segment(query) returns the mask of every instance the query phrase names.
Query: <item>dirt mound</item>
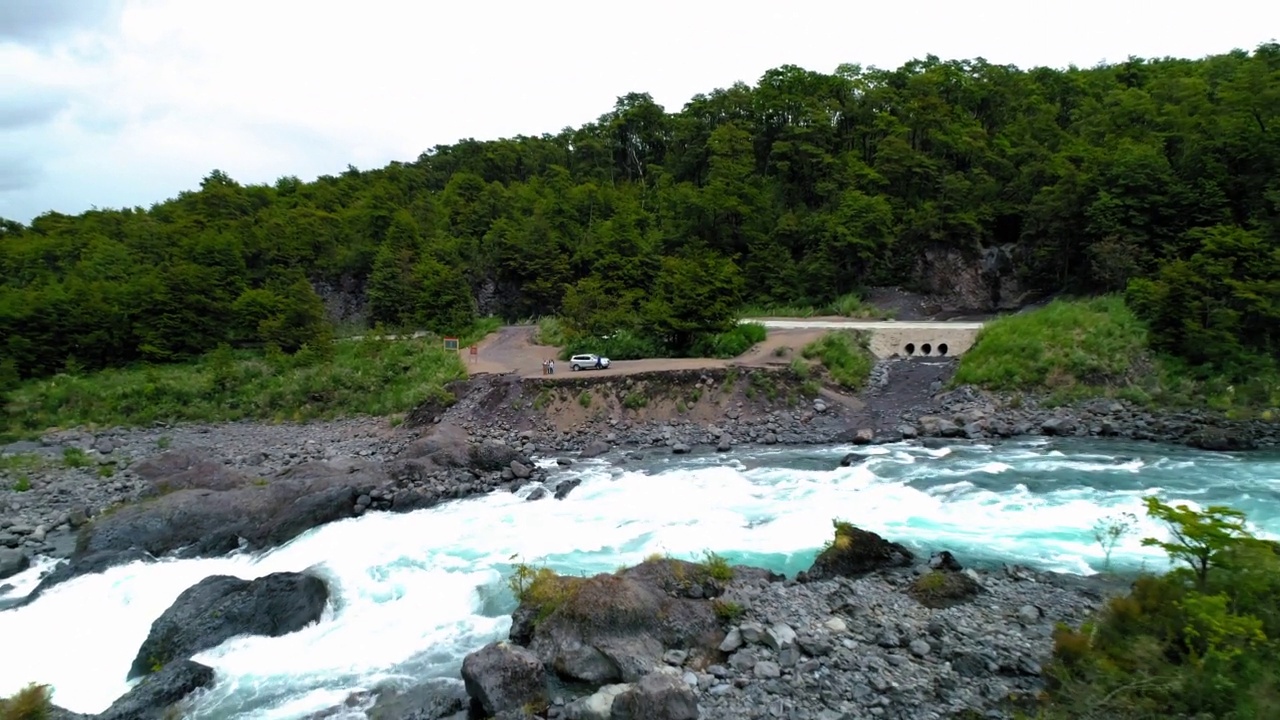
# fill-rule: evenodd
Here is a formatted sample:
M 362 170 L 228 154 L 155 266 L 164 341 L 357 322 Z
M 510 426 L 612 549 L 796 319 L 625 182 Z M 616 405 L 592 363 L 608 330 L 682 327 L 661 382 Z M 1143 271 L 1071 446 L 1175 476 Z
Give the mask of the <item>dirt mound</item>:
M 566 376 L 522 378 L 514 374 L 496 375 L 480 374 L 451 389 L 457 399 L 446 409 L 436 400 L 425 402 L 409 414 L 405 424 L 424 425 L 445 421 L 473 427 L 505 428 L 517 432 L 602 434 L 634 427 L 666 423 L 727 428 L 735 424 L 775 422 L 780 427 L 835 430 L 846 422 L 848 413 L 862 409 L 858 399 L 797 376 L 788 369 L 775 367 L 738 368 L 731 367 L 643 372 L 619 376 L 585 372 Z

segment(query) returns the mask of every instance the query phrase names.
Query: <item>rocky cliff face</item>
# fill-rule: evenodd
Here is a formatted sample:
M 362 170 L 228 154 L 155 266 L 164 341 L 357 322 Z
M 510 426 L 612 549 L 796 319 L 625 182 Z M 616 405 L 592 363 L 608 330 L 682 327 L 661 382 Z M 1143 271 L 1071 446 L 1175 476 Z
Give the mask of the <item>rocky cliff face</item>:
M 364 282 L 352 276 L 346 276 L 335 283 L 324 281 L 312 281 L 312 287 L 323 301 L 329 321 L 337 324 L 363 325 L 367 324 L 367 303 Z
M 1011 244 L 986 248 L 977 252 L 965 252 L 956 248 L 936 246 L 924 250 L 917 261 L 915 271 L 918 290 L 932 296 L 937 312 L 981 313 L 1017 309 L 1035 299 L 1035 293 L 1021 281 L 1016 270 L 1022 248 Z

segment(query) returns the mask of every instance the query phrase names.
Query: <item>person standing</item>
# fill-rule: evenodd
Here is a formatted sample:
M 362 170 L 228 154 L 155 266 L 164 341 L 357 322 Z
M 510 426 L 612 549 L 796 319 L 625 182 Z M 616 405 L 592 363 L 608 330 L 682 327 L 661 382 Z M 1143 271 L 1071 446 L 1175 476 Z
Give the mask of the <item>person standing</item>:
M 555 364 L 554 359 L 548 361 L 549 374 L 554 375 Z

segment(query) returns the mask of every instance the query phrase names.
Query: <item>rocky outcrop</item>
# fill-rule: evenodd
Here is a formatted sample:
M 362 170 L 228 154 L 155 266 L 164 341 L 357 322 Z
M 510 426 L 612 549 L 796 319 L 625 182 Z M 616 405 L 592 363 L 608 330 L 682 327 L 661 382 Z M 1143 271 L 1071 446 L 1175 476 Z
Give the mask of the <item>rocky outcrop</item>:
M 94 720 L 159 720 L 181 716 L 169 708 L 180 702 L 195 690 L 213 685 L 215 672 L 209 667 L 187 660 L 180 660 L 167 665 L 159 672 L 148 676 L 110 706 L 108 710 L 96 716 Z
M 368 720 L 437 720 L 451 717 L 466 710 L 468 694 L 455 683 L 439 680 L 404 689 L 391 687 L 375 690 L 376 698 L 372 706 L 364 713 Z
M 468 694 L 486 715 L 490 716 L 532 705 L 546 705 L 546 673 L 542 662 L 530 650 L 508 643 L 493 643 L 467 655 L 463 663 L 461 673 Z
M 844 522 L 836 521 L 834 539 L 819 553 L 810 569 L 802 574 L 800 578 L 803 582 L 838 577 L 855 577 L 882 569 L 908 566 L 914 561 L 914 554 L 903 545 L 885 539 L 873 532 L 867 531 Z
M 529 637 L 529 648 L 548 668 L 566 680 L 600 684 L 635 681 L 662 664 L 663 653 L 671 647 L 696 652 L 710 652 L 724 636 L 710 598 L 720 594 L 721 584 L 700 565 L 678 560 L 655 559 L 616 574 L 602 574 L 589 578 L 559 578 L 560 587 L 544 597 L 535 617 L 543 616 L 530 631 L 522 625 L 513 625 L 512 638 Z M 517 618 L 524 621 L 528 616 L 517 613 Z
M 704 565 L 655 558 L 634 567 L 591 578 L 561 578 L 544 573 L 539 587 L 530 586 L 513 618 L 512 640 L 529 645 L 530 654 L 511 644 L 488 646 L 489 663 L 473 653 L 464 672 L 471 683 L 501 686 L 503 664 L 510 661 L 531 679 L 539 666 L 570 682 L 554 694 L 549 712 L 533 715 L 577 720 L 670 719 L 727 720 L 768 717 L 826 718 L 859 717 L 911 720 L 971 715 L 1007 719 L 1010 698 L 1032 697 L 1045 687 L 1041 668 L 1051 655 L 1055 623 L 1077 623 L 1128 586 L 1103 579 L 1060 576 L 1011 566 L 987 573 L 964 568 L 950 552 L 938 552 L 919 565 L 900 545 L 849 526 L 837 526 L 841 535 L 872 550 L 869 554 L 814 564 L 803 583 L 783 582 L 783 577 L 753 568 L 733 567 L 732 574 Z M 529 691 L 508 701 L 498 718 L 530 717 Z M 685 606 L 710 609 L 710 619 Z M 980 594 L 982 602 L 965 602 Z
M 129 679 L 158 671 L 175 661 L 182 660 L 238 635 L 258 635 L 274 637 L 294 632 L 319 619 L 329 596 L 327 587 L 323 581 L 311 575 L 296 573 L 274 573 L 251 581 L 229 576 L 210 576 L 184 591 L 152 625 L 149 633 L 139 649 L 128 674 Z
M 1035 293 L 1021 282 L 1016 273 L 1017 257 L 1024 249 L 1017 245 L 1007 244 L 984 248 L 976 252 L 949 246 L 937 245 L 925 247 L 917 256 L 915 272 L 919 289 L 930 295 L 933 302 L 929 310 L 932 315 L 954 315 L 958 313 L 978 313 L 1021 308 L 1035 297 Z

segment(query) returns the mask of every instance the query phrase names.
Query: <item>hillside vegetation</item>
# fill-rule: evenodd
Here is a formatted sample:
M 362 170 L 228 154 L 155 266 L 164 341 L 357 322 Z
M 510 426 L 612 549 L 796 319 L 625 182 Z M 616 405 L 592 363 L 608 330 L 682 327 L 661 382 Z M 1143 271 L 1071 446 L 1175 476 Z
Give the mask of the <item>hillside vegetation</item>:
M 1168 344 L 1140 318 L 1122 296 L 1108 295 L 1084 300 L 1056 300 L 1041 308 L 999 318 L 984 325 L 973 347 L 961 359 L 952 385 L 974 384 L 991 390 L 1048 392 L 1051 400 L 1068 401 L 1084 397 L 1113 396 L 1164 407 L 1208 407 L 1238 415 L 1271 418 L 1280 403 L 1280 373 L 1266 354 L 1241 354 L 1250 370 L 1245 377 L 1208 366 L 1197 367 L 1167 351 Z
M 1130 309 L 1151 328 L 1149 344 L 1206 377 L 1250 378 L 1272 363 L 1280 311 L 1280 44 L 1198 59 L 1137 59 L 1085 69 L 1019 68 L 976 60 L 919 59 L 892 70 L 845 65 L 828 74 L 788 65 L 767 71 L 753 87 L 742 83 L 697 96 L 673 113 L 638 91 L 624 95 L 595 122 L 553 134 L 435 146 L 414 160 L 303 181 L 287 176 L 270 185 L 243 185 L 215 169 L 195 189 L 147 208 L 93 210 L 76 216 L 48 212 L 29 223 L 0 222 L 0 392 L 26 379 L 133 365 L 189 362 L 225 343 L 236 350 L 324 353 L 334 329 L 321 296 L 335 290 L 368 299 L 366 311 L 349 322 L 457 333 L 479 317 L 561 317 L 565 342 L 612 335 L 633 354 L 687 354 L 739 343 L 714 337 L 729 330 L 741 311 L 832 309 L 851 315 L 875 315 L 858 298 L 863 287 L 923 285 L 922 258 L 949 253 L 979 267 L 984 249 L 1000 247 L 998 274 L 1031 292 L 1124 292 Z
M 1042 720 L 1146 720 L 1150 718 L 1221 718 L 1225 720 L 1264 720 L 1280 716 L 1280 545 L 1252 536 L 1243 513 L 1227 507 L 1215 506 L 1197 510 L 1184 505 L 1170 506 L 1151 496 L 1146 501 L 1148 515 L 1169 527 L 1167 538 L 1143 538 L 1143 544 L 1163 548 L 1174 567 L 1164 575 L 1142 574 L 1127 595 L 1110 599 L 1098 614 L 1077 628 L 1060 626 L 1055 630 L 1053 660 L 1044 668 L 1049 687 L 1033 717 Z M 1127 522 L 1113 525 L 1123 535 L 1134 529 Z

